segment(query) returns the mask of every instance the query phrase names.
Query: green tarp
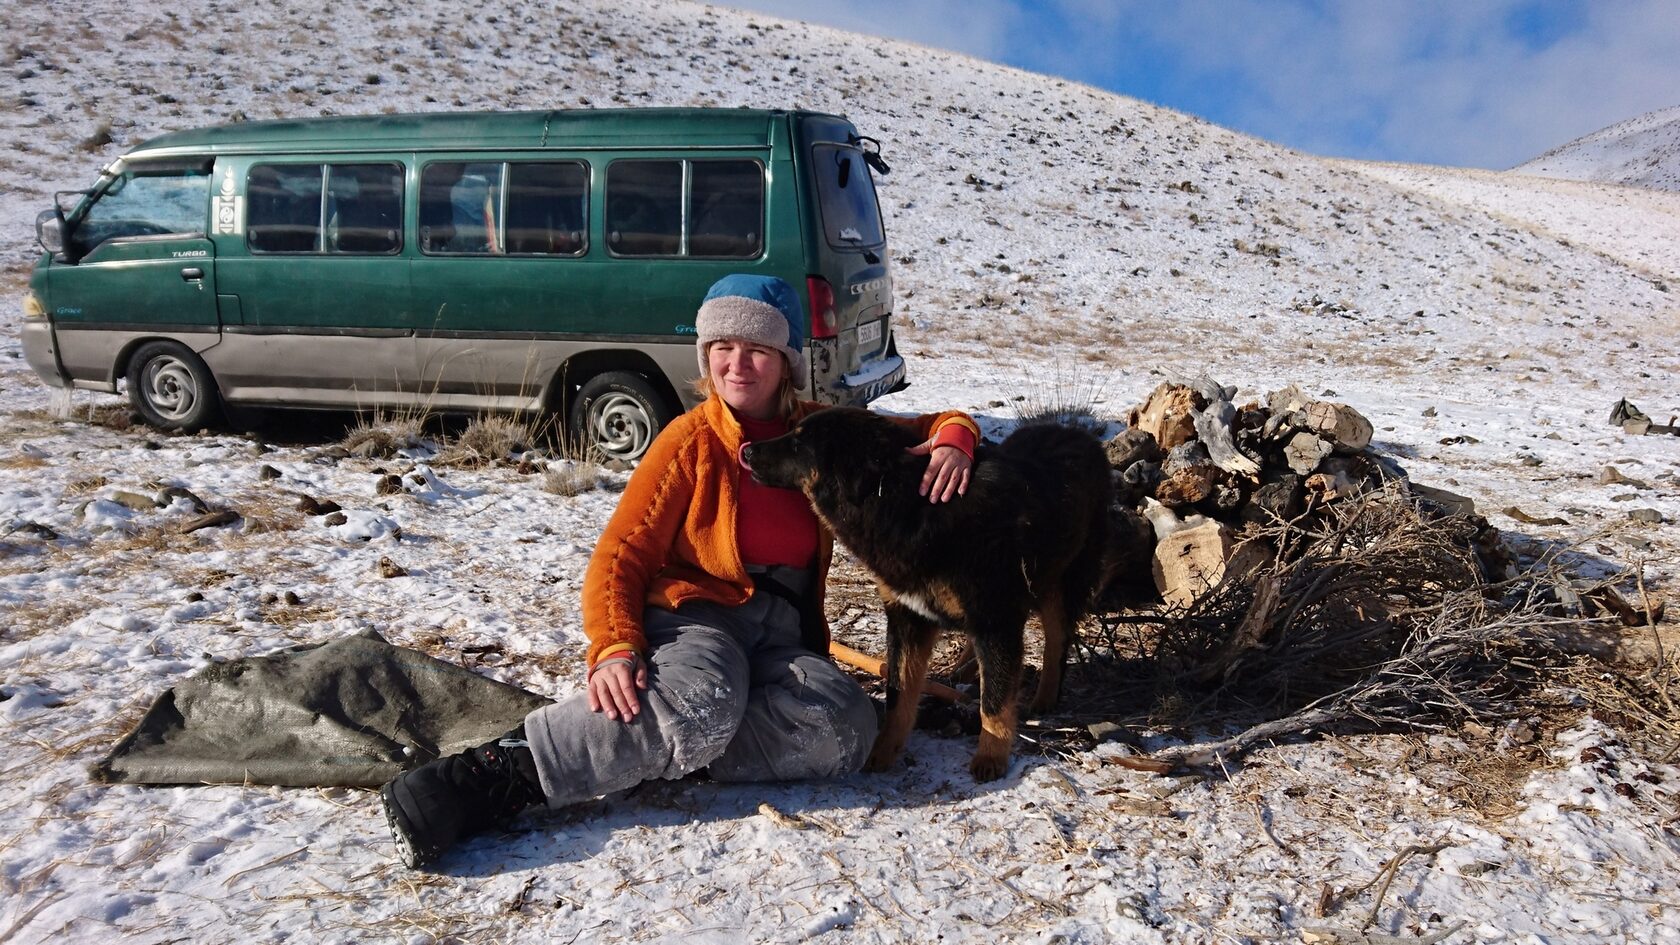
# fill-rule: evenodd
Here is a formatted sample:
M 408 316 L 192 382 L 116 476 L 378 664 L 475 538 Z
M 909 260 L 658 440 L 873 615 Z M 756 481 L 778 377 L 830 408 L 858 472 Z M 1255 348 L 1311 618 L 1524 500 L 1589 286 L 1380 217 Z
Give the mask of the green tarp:
M 90 772 L 96 780 L 115 783 L 174 784 L 235 783 L 299 786 L 377 786 L 418 763 L 473 747 L 517 727 L 527 713 L 551 700 L 409 649 L 395 647 L 371 631 L 333 641 L 212 665 L 159 696 L 138 725 Z

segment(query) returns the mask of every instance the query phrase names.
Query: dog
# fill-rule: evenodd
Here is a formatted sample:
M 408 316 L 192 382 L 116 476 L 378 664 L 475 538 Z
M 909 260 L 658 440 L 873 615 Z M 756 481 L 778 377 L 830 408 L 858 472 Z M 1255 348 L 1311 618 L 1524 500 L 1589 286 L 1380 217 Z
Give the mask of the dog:
M 1075 623 L 1087 613 L 1104 570 L 1112 476 L 1102 445 L 1092 433 L 1053 421 L 1024 424 L 997 446 L 979 445 L 966 494 L 937 505 L 918 494 L 927 459 L 907 452 L 920 441 L 915 429 L 860 408 L 833 407 L 801 419 L 785 436 L 748 445 L 740 459 L 762 484 L 802 491 L 828 529 L 874 574 L 887 617 L 886 717 L 865 769 L 882 772 L 897 762 L 905 746 L 936 640 L 942 631 L 960 631 L 969 637 L 980 669 L 981 735 L 969 769 L 978 782 L 1006 774 L 1016 729 L 1026 619 L 1037 611 L 1045 633 L 1044 664 L 1029 711 L 1038 715 L 1053 709 L 1058 699 L 1067 649 Z

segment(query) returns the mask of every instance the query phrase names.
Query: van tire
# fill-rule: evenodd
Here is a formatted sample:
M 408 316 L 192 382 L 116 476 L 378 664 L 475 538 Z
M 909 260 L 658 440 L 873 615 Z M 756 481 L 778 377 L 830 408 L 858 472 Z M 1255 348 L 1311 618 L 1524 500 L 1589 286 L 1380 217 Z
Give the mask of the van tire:
M 595 449 L 603 459 L 628 461 L 640 458 L 656 436 L 676 415 L 665 399 L 642 375 L 625 371 L 610 371 L 595 376 L 582 385 L 573 399 L 567 420 L 571 438 L 583 447 Z
M 153 341 L 142 345 L 130 358 L 126 375 L 129 401 L 143 421 L 156 428 L 174 431 L 193 431 L 209 425 L 217 418 L 219 397 L 213 377 L 201 359 L 184 345 L 170 341 Z

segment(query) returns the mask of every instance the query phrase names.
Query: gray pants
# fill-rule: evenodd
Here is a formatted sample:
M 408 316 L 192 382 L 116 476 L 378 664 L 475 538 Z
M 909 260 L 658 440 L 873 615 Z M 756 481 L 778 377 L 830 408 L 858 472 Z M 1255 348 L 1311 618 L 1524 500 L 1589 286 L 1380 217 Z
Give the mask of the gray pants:
M 677 779 L 702 768 L 719 781 L 768 781 L 839 776 L 860 770 L 878 730 L 876 714 L 867 694 L 825 656 L 801 647 L 798 615 L 792 604 L 763 591 L 736 609 L 693 601 L 673 611 L 650 608 L 644 616 L 644 631 L 649 643 L 649 688 L 639 693 L 642 711 L 628 723 L 589 710 L 586 692 L 537 710 L 526 717 L 525 728 L 549 807 L 556 808 L 634 786 L 652 778 Z

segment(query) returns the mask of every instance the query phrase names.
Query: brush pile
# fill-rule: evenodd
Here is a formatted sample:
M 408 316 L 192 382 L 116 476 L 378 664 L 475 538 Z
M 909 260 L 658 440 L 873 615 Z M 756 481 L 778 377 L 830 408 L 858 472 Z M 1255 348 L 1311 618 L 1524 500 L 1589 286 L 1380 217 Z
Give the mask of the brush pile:
M 1171 755 L 1165 760 L 1196 766 L 1241 753 L 1263 739 L 1351 722 L 1429 728 L 1505 714 L 1512 693 L 1534 688 L 1519 676 L 1534 667 L 1523 656 L 1583 617 L 1558 606 L 1571 584 L 1556 567 L 1519 571 L 1499 535 L 1465 498 L 1410 482 L 1400 467 L 1371 447 L 1372 425 L 1350 406 L 1311 398 L 1292 385 L 1259 403 L 1233 405 L 1234 390 L 1205 382 L 1163 384 L 1128 415 L 1128 429 L 1107 444 L 1115 474 L 1119 556 L 1099 611 L 1112 655 L 1131 647 L 1154 668 L 1153 715 L 1165 704 L 1186 708 L 1204 725 L 1234 708 L 1263 720 L 1235 738 Z M 1145 643 L 1135 628 L 1145 622 L 1158 630 Z

